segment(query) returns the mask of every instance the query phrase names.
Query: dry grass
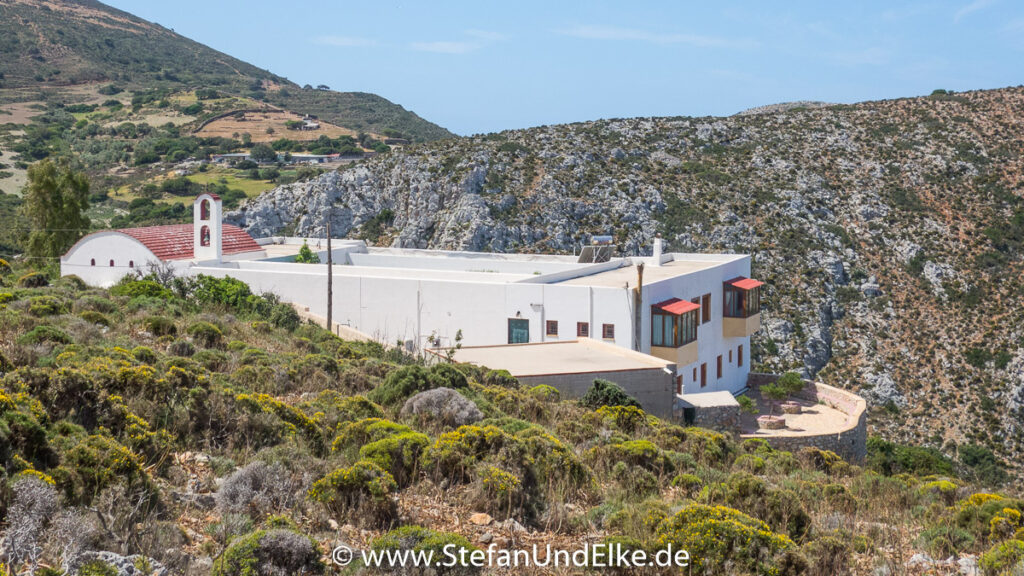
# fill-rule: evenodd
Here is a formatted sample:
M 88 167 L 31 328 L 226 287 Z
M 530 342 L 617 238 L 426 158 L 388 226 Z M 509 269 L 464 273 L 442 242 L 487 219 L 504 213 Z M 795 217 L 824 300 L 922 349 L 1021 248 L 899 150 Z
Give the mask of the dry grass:
M 253 142 L 268 142 L 282 138 L 299 141 L 317 140 L 322 134 L 332 138 L 343 136 L 357 137 L 358 132 L 322 121 L 319 130 L 303 131 L 286 129 L 286 121 L 301 121 L 302 115 L 282 110 L 267 110 L 256 112 L 246 112 L 242 118 L 231 116 L 213 121 L 194 134 L 198 137 L 220 137 L 229 138 L 246 133 L 250 134 Z M 271 134 L 266 133 L 269 127 L 275 131 Z M 381 138 L 378 134 L 373 136 Z

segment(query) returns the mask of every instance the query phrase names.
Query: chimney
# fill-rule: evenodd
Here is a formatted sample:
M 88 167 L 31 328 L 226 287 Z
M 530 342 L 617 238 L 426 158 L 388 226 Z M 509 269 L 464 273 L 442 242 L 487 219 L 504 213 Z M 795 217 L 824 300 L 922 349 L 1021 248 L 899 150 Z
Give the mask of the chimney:
M 654 238 L 653 248 L 652 265 L 656 267 L 660 267 L 662 258 L 663 250 L 663 239 L 658 235 Z

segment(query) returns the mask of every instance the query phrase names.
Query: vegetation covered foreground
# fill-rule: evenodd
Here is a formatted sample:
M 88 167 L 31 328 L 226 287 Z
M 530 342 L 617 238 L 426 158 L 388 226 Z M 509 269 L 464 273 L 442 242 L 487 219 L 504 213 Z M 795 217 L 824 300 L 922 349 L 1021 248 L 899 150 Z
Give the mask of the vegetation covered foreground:
M 164 567 L 174 574 L 320 574 L 332 571 L 327 554 L 339 542 L 363 549 L 440 549 L 447 544 L 470 548 L 515 548 L 537 543 L 573 550 L 585 542 L 611 541 L 652 551 L 671 545 L 691 551 L 695 574 L 865 574 L 881 567 L 900 574 L 915 551 L 937 558 L 975 553 L 986 574 L 1005 573 L 1024 560 L 1024 500 L 960 478 L 999 478 L 978 473 L 975 462 L 951 462 L 936 451 L 873 441 L 867 466 L 852 466 L 831 453 L 810 449 L 795 454 L 771 449 L 764 441 L 738 441 L 716 432 L 680 426 L 648 415 L 604 381 L 584 402 L 564 400 L 551 386 L 526 387 L 504 372 L 463 365 L 432 365 L 377 344 L 344 341 L 314 325 L 302 324 L 292 308 L 231 279 L 152 277 L 125 281 L 108 291 L 5 263 L 0 264 L 0 515 L 5 543 L 0 573 L 115 574 L 110 558 L 128 558 L 142 574 Z M 348 573 L 373 572 L 353 565 Z M 476 573 L 458 567 L 446 573 Z

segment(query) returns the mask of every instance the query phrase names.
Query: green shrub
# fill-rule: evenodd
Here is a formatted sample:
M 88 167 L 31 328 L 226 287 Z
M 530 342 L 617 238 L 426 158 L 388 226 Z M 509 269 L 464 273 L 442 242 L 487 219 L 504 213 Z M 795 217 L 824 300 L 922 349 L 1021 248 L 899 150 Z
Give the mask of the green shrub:
M 463 389 L 469 386 L 465 375 L 449 363 L 440 363 L 431 367 L 429 371 L 428 380 L 430 384 L 430 388 L 438 388 Z
M 337 469 L 314 483 L 309 492 L 309 498 L 320 503 L 337 519 L 370 528 L 377 528 L 391 524 L 397 518 L 397 508 L 392 498 L 397 488 L 397 484 L 391 475 L 378 465 L 364 461 L 360 461 L 350 467 Z
M 426 435 L 410 431 L 365 444 L 359 449 L 359 454 L 362 459 L 373 463 L 390 472 L 400 486 L 407 486 L 413 481 L 415 472 L 422 454 L 430 443 L 429 439 Z
M 410 550 L 414 553 L 432 554 L 436 562 L 445 558 L 446 550 L 460 557 L 465 549 L 465 556 L 478 549 L 462 536 L 457 534 L 435 531 L 415 525 L 406 525 L 388 532 L 375 539 L 371 545 L 371 549 L 377 551 L 396 551 Z M 410 574 L 436 574 L 440 576 L 461 576 L 481 573 L 481 569 L 471 565 L 458 565 L 451 567 L 439 566 L 410 571 L 410 567 L 401 567 L 400 572 Z M 381 566 L 382 571 L 399 570 L 398 566 Z
M 971 548 L 976 541 L 971 532 L 963 528 L 944 524 L 923 530 L 918 542 L 934 557 L 940 557 L 945 558 L 956 555 Z
M 484 384 L 494 386 L 513 388 L 518 387 L 519 381 L 506 370 L 489 370 L 484 377 Z
M 528 393 L 532 396 L 541 400 L 549 402 L 558 402 L 560 399 L 560 393 L 558 389 L 548 385 L 541 384 L 533 387 L 528 390 Z
M 400 368 L 389 373 L 383 383 L 368 394 L 369 399 L 379 404 L 387 406 L 393 406 L 405 401 L 409 397 L 415 394 L 432 388 L 431 372 L 422 366 L 416 365 L 411 365 Z
M 46 274 L 39 272 L 29 272 L 22 276 L 17 281 L 17 286 L 24 288 L 37 288 L 49 285 L 49 280 Z
M 320 560 L 320 550 L 316 541 L 291 529 L 272 528 L 268 530 L 259 530 L 234 539 L 212 566 L 211 576 L 255 576 L 283 574 L 322 574 L 325 568 Z
M 167 300 L 173 298 L 173 293 L 169 290 L 153 280 L 139 280 L 133 279 L 129 276 L 127 276 L 110 289 L 110 293 L 117 296 L 122 296 L 130 298 L 143 297 L 153 298 Z
M 295 309 L 290 304 L 281 303 L 274 306 L 271 311 L 269 317 L 269 322 L 274 326 L 278 328 L 284 329 L 290 332 L 298 328 L 301 323 L 301 319 Z M 254 322 L 254 329 L 257 327 Z
M 1024 567 L 1024 541 L 1016 540 L 1008 540 L 995 545 L 980 557 L 979 566 L 984 570 L 985 574 L 994 576 L 1007 574 L 1015 574 Z
M 132 355 L 137 361 L 148 364 L 156 364 L 157 358 L 152 349 L 144 346 L 138 346 L 132 349 Z
M 870 468 L 882 474 L 889 476 L 902 473 L 910 473 L 922 476 L 930 475 L 949 476 L 953 474 L 953 463 L 940 452 L 932 448 L 901 445 L 887 441 L 875 436 L 870 436 L 867 442 L 867 454 L 865 465 Z
M 23 344 L 40 344 L 46 342 L 57 344 L 68 344 L 72 342 L 71 337 L 61 330 L 53 326 L 45 325 L 41 325 L 34 328 L 20 337 L 18 341 Z
M 325 430 L 334 430 L 343 424 L 369 418 L 384 418 L 384 413 L 380 406 L 370 401 L 364 396 L 359 395 L 351 396 L 345 396 L 334 390 L 324 390 L 314 400 L 303 403 L 300 407 L 305 413 L 315 414 L 320 413 L 319 421 Z
M 822 535 L 807 544 L 803 548 L 804 554 L 807 558 L 811 574 L 831 575 L 848 574 L 850 566 L 850 559 L 853 554 L 853 548 L 850 543 L 849 534 L 837 533 Z
M 100 560 L 92 560 L 80 566 L 77 571 L 77 576 L 118 576 L 119 572 L 114 566 Z
M 149 478 L 142 466 L 141 458 L 126 446 L 109 436 L 96 434 L 79 439 L 64 452 L 62 466 L 54 471 L 53 475 L 59 486 L 64 489 L 66 495 L 71 501 L 85 503 L 111 485 L 121 481 L 131 486 L 145 486 L 151 488 Z
M 239 360 L 240 364 L 245 365 L 268 365 L 270 362 L 270 357 L 265 351 L 255 348 L 248 348 L 242 352 L 242 354 Z
M 78 315 L 83 319 L 88 322 L 102 326 L 109 327 L 110 323 L 109 319 L 102 313 L 91 310 L 85 310 Z
M 9 263 L 5 259 L 0 258 L 0 276 L 5 275 L 11 273 L 12 269 Z
M 672 487 L 680 488 L 690 493 L 691 493 L 698 489 L 701 485 L 701 479 L 692 474 L 680 474 L 675 476 L 671 482 Z
M 297 263 L 311 263 L 313 264 L 320 263 L 320 259 L 318 255 L 312 251 L 305 240 L 304 240 L 294 260 Z
M 688 550 L 695 572 L 712 573 L 723 566 L 731 566 L 734 573 L 745 573 L 763 575 L 778 573 L 780 563 L 784 560 L 784 553 L 795 548 L 791 540 L 785 536 L 773 533 L 767 524 L 731 508 L 720 506 L 713 507 L 693 503 L 659 525 L 655 547 L 663 550 L 671 543 L 673 550 Z
M 822 450 L 812 447 L 804 447 L 799 451 L 798 457 L 808 468 L 833 475 L 842 475 L 846 473 L 850 470 L 849 466 L 842 458 L 832 451 Z
M 33 315 L 39 317 L 52 316 L 66 313 L 68 310 L 67 304 L 52 296 L 45 295 L 29 298 L 29 312 Z
M 261 334 L 265 334 L 269 333 L 272 329 L 272 324 L 268 322 L 264 321 L 254 321 L 250 323 L 250 327 L 256 332 Z M 241 343 L 244 348 L 245 344 Z M 229 346 L 230 349 L 230 343 Z
M 646 414 L 642 409 L 633 406 L 609 405 L 605 405 L 597 409 L 596 413 L 601 416 L 604 422 L 611 427 L 628 434 L 633 434 L 639 430 L 647 426 L 647 418 Z
M 143 320 L 145 328 L 148 332 L 155 336 L 162 336 L 175 335 L 177 332 L 177 328 L 171 319 L 163 316 L 149 316 Z
M 357 451 L 360 459 L 377 465 L 390 473 L 399 486 L 408 486 L 413 479 L 423 452 L 430 443 L 429 438 L 423 434 L 418 433 L 403 425 L 379 418 L 366 418 L 346 425 L 332 444 L 332 451 L 345 453 L 352 459 Z
M 17 299 L 13 293 L 7 292 L 2 292 L 0 295 L 0 306 L 7 304 Z
M 339 369 L 337 361 L 330 357 L 320 354 L 307 354 L 306 356 L 298 360 L 294 363 L 294 367 L 302 374 L 307 376 L 312 373 L 318 371 L 322 371 L 330 375 L 337 375 Z
M 1002 461 L 998 459 L 992 451 L 985 447 L 974 444 L 964 444 L 958 448 L 958 458 L 963 476 L 973 479 L 985 485 L 992 486 L 1000 486 L 1007 482 L 1009 476 Z
M 581 398 L 580 403 L 584 406 L 594 409 L 600 408 L 602 406 L 627 406 L 640 407 L 640 404 L 633 398 L 625 393 L 625 391 L 615 383 L 601 379 L 595 379 L 592 386 L 585 395 Z
M 979 493 L 973 495 L 957 504 L 954 522 L 957 527 L 968 530 L 977 541 L 988 541 L 992 535 L 994 524 L 998 524 L 997 517 L 1006 517 L 1014 513 L 1020 514 L 1024 512 L 1024 500 L 1007 498 L 997 494 Z
M 218 327 L 208 322 L 200 321 L 189 326 L 187 330 L 188 335 L 192 337 L 194 341 L 205 348 L 214 348 L 219 347 L 222 343 L 223 334 Z
M 918 489 L 921 494 L 926 495 L 932 495 L 937 497 L 947 505 L 952 505 L 956 496 L 957 486 L 953 483 L 947 480 L 934 480 L 936 481 L 927 482 L 921 485 Z
M 207 349 L 197 352 L 192 358 L 193 360 L 212 372 L 222 372 L 230 366 L 231 358 L 228 354 L 219 350 Z
M 190 357 L 195 354 L 195 347 L 190 342 L 183 340 L 177 340 L 168 345 L 168 352 L 174 356 L 183 357 Z

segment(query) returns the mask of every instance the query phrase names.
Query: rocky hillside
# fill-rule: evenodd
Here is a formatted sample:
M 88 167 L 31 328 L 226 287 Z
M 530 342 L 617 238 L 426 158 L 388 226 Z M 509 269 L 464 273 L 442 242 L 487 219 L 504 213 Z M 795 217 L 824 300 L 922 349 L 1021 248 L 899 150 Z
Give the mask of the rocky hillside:
M 396 246 L 505 251 L 569 252 L 593 234 L 612 233 L 625 254 L 645 253 L 659 231 L 674 251 L 740 251 L 754 254 L 756 275 L 769 283 L 764 326 L 756 346 L 762 370 L 797 368 L 828 383 L 862 392 L 873 404 L 872 426 L 891 439 L 928 444 L 951 454 L 967 442 L 987 445 L 1012 461 L 1024 453 L 1024 289 L 1021 281 L 1024 222 L 1021 181 L 1024 89 L 1012 88 L 858 104 L 789 108 L 727 118 L 637 118 L 535 128 L 417 146 L 309 182 L 276 188 L 244 206 L 229 218 L 258 235 L 289 231 L 316 236 L 329 218 L 338 233 Z
M 89 84 L 112 82 L 126 89 L 173 91 L 200 88 L 213 89 L 226 94 L 251 97 L 301 114 L 314 114 L 330 122 L 358 131 L 400 134 L 418 142 L 453 136 L 450 132 L 377 95 L 360 92 L 338 92 L 299 86 L 282 77 L 220 52 L 178 34 L 172 30 L 93 0 L 0 0 L 0 103 L 81 98 L 82 92 L 71 88 Z

